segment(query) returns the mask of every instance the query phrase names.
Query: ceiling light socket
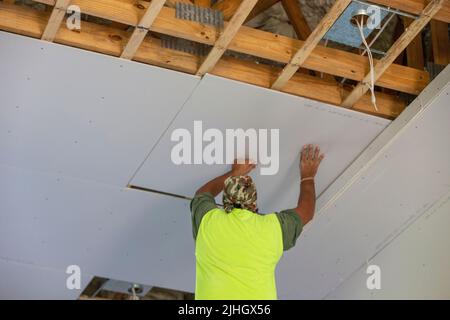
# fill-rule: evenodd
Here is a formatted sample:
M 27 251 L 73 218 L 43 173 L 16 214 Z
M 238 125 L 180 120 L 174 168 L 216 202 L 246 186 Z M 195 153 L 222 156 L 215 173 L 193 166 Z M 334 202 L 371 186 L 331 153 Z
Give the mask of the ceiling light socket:
M 362 22 L 362 26 L 365 27 L 367 24 L 370 17 L 366 9 L 358 9 L 352 13 L 352 19 L 351 17 L 350 22 L 353 26 L 357 27 L 357 22 L 360 23 Z

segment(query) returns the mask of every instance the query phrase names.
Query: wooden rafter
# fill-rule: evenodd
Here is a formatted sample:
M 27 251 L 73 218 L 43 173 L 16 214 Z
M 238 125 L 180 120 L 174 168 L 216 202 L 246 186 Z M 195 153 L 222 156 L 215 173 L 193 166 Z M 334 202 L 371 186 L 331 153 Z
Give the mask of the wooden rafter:
M 83 27 L 80 32 L 73 32 L 62 26 L 56 36 L 54 42 L 119 57 L 129 37 L 129 32 L 107 26 L 83 21 Z M 146 37 L 136 53 L 134 60 L 140 62 L 189 73 L 195 74 L 198 67 L 198 57 L 192 54 L 173 50 L 162 47 L 159 39 Z M 211 74 L 268 88 L 281 69 L 277 68 L 229 57 L 222 57 L 213 70 Z M 48 20 L 49 13 L 13 5 L 5 5 L 0 2 L 0 29 L 11 32 L 39 38 Z M 335 105 L 340 105 L 344 94 L 348 93 L 342 86 L 319 78 L 297 73 L 281 91 L 291 94 L 301 96 Z M 377 98 L 379 111 L 375 113 L 371 104 L 370 95 L 367 94 L 355 104 L 354 109 L 363 112 L 369 113 L 388 118 L 396 118 L 405 107 L 404 102 L 396 97 L 389 94 L 377 93 Z
M 211 7 L 211 0 L 194 0 L 194 4 L 201 7 Z
M 304 41 L 299 40 L 248 27 L 242 26 L 227 49 L 283 63 L 289 63 L 294 53 L 302 47 Z M 303 65 L 304 68 L 354 80 L 361 81 L 368 71 L 368 61 L 367 57 L 341 50 L 324 47 L 319 45 L 313 51 Z M 218 37 L 216 27 L 187 20 L 180 20 L 175 17 L 175 8 L 163 7 L 150 29 L 155 32 L 210 45 L 214 45 Z M 78 5 L 83 13 L 133 26 L 137 25 L 149 3 L 144 1 L 139 2 L 140 7 L 128 1 L 108 0 L 73 0 L 72 3 Z M 413 94 L 419 94 L 429 82 L 429 75 L 425 71 L 399 65 L 393 63 L 377 82 L 378 86 Z M 35 0 L 39 2 L 54 3 L 54 0 Z
M 148 32 L 148 30 L 156 18 L 158 14 L 164 5 L 165 0 L 152 0 L 150 4 L 145 13 L 141 19 L 139 23 L 135 28 L 128 42 L 121 55 L 121 58 L 128 59 L 132 59 L 145 37 Z
M 425 65 L 424 60 L 424 55 L 422 43 L 422 37 L 420 32 L 410 43 L 406 49 L 407 60 L 408 66 L 418 69 L 424 69 Z M 414 19 L 407 17 L 402 17 L 402 21 L 403 23 L 404 29 L 407 29 Z
M 213 9 L 217 10 L 222 11 L 225 20 L 229 20 L 237 10 L 242 1 L 243 0 L 219 0 L 213 5 Z M 246 22 L 252 19 L 275 4 L 281 0 L 259 0 L 247 17 Z
M 429 2 L 429 0 L 370 0 L 371 3 L 382 5 L 396 9 L 402 10 L 402 11 L 418 15 L 423 11 Z M 433 19 L 439 20 L 445 22 L 450 23 L 450 1 L 446 0 L 443 4 L 440 10 L 434 15 Z
M 298 39 L 303 40 L 307 39 L 311 33 L 311 29 L 307 23 L 299 4 L 298 0 L 281 0 L 282 4 L 285 11 L 297 35 Z
M 43 33 L 41 39 L 52 42 L 63 20 L 71 0 L 57 0 L 51 14 L 47 24 Z
M 432 44 L 434 63 L 445 66 L 450 63 L 450 48 L 448 28 L 448 24 L 444 22 L 438 21 L 431 21 L 431 32 Z
M 281 0 L 259 0 L 252 11 L 251 11 L 246 20 L 246 22 L 251 20 L 263 12 L 267 10 L 280 1 Z
M 381 77 L 383 73 L 405 49 L 408 45 L 417 35 L 440 9 L 445 0 L 432 0 L 422 13 L 419 18 L 412 22 L 408 28 L 391 47 L 383 58 L 379 61 L 378 61 L 374 67 L 374 76 L 375 82 Z M 371 78 L 370 71 L 365 77 L 362 82 L 358 84 L 350 94 L 344 99 L 343 106 L 350 108 L 369 90 L 369 85 Z
M 197 72 L 197 75 L 201 76 L 208 72 L 210 72 L 224 53 L 248 15 L 253 8 L 257 1 L 258 0 L 243 0 L 239 7 L 215 43 L 213 47 L 204 61 Z
M 314 31 L 310 35 L 304 43 L 302 47 L 298 50 L 291 60 L 285 67 L 271 87 L 277 90 L 281 89 L 298 70 L 313 51 L 323 37 L 351 2 L 351 0 L 337 0 L 330 10 L 320 22 Z

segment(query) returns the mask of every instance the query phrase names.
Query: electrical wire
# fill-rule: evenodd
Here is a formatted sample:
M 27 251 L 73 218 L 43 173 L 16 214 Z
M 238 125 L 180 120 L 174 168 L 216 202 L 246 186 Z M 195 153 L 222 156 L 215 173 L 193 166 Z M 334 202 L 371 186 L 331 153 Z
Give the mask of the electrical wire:
M 362 41 L 366 48 L 370 66 L 370 85 L 369 83 L 365 83 L 369 88 L 371 92 L 371 100 L 374 107 L 377 112 L 378 108 L 376 103 L 375 88 L 375 83 L 374 66 L 372 53 L 368 44 L 365 38 L 363 28 L 363 19 L 362 17 L 360 22 L 357 18 L 355 21 L 359 30 L 361 37 Z

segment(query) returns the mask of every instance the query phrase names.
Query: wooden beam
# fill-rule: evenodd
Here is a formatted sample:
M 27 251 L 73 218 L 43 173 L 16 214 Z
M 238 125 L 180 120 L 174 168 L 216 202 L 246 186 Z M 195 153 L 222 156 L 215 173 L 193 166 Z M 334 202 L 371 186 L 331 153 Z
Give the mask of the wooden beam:
M 197 72 L 197 75 L 201 76 L 208 72 L 210 72 L 214 67 L 223 54 L 227 49 L 232 40 L 244 22 L 246 18 L 255 5 L 258 0 L 243 0 L 241 4 L 229 22 L 204 61 Z
M 248 16 L 246 20 L 246 22 L 251 20 L 263 12 L 267 10 L 280 1 L 281 0 L 259 0 L 253 9 Z
M 65 16 L 68 7 L 70 3 L 70 0 L 57 0 L 51 14 L 45 29 L 40 39 L 52 42 Z
M 218 10 L 222 12 L 226 21 L 230 20 L 233 15 L 237 10 L 242 1 L 243 0 L 219 0 L 213 5 L 213 9 Z M 247 22 L 252 19 L 264 11 L 268 9 L 281 0 L 259 0 L 255 6 L 246 19 Z
M 302 65 L 318 44 L 326 33 L 332 26 L 334 23 L 351 2 L 351 0 L 337 0 L 329 11 L 310 35 L 304 43 L 302 47 L 298 50 L 289 63 L 285 67 L 271 87 L 277 90 L 282 88 L 297 71 Z
M 380 78 L 383 73 L 405 49 L 408 45 L 417 35 L 440 9 L 445 0 L 432 0 L 424 10 L 419 18 L 410 24 L 409 28 L 402 34 L 388 51 L 384 57 L 374 66 L 374 73 L 375 81 Z M 371 78 L 370 71 L 365 77 L 362 82 L 357 85 L 354 89 L 345 99 L 342 106 L 350 108 L 369 90 L 369 85 Z
M 301 10 L 298 0 L 281 0 L 282 4 L 285 11 L 296 33 L 298 39 L 302 40 L 306 40 L 309 36 L 311 34 L 311 30 Z
M 424 60 L 424 53 L 422 43 L 422 37 L 420 31 L 417 36 L 410 42 L 406 49 L 407 60 L 408 66 L 418 69 L 424 69 L 425 65 Z M 408 17 L 402 17 L 402 20 L 405 31 L 413 21 L 413 19 Z
M 121 53 L 122 49 L 130 35 L 126 31 L 95 23 L 83 22 L 83 27 L 80 32 L 71 31 L 64 27 L 59 29 L 54 42 L 118 57 Z M 197 71 L 199 62 L 197 56 L 184 52 L 163 48 L 159 39 L 146 37 L 136 53 L 134 60 L 140 62 L 193 74 Z M 215 75 L 268 88 L 280 71 L 278 68 L 228 57 L 223 57 L 217 64 L 211 73 Z M 49 17 L 48 13 L 14 5 L 0 4 L 0 29 L 11 32 L 39 38 Z M 335 105 L 340 105 L 342 101 L 342 96 L 347 93 L 346 89 L 336 84 L 319 78 L 301 74 L 296 74 L 281 91 L 288 93 L 316 100 Z M 377 93 L 379 112 L 374 114 L 369 95 L 365 95 L 354 107 L 355 110 L 388 118 L 396 118 L 405 107 L 405 103 L 396 97 L 387 94 Z
M 425 8 L 430 0 L 370 0 L 370 2 L 392 8 L 401 10 L 405 12 L 410 13 L 417 15 L 421 14 L 421 13 Z M 433 18 L 434 19 L 445 22 L 450 23 L 450 1 L 445 1 L 442 6 L 442 7 L 436 14 Z
M 448 28 L 448 24 L 444 22 L 438 21 L 431 21 L 431 32 L 432 44 L 434 63 L 445 66 L 450 63 L 450 50 Z
M 244 26 L 242 26 L 230 44 L 229 49 L 238 52 L 283 63 L 289 63 L 294 53 L 302 47 L 303 41 Z M 337 49 L 329 48 L 318 45 L 303 64 L 304 68 L 354 80 L 361 81 L 368 71 L 368 61 L 367 57 Z M 151 31 L 210 45 L 214 45 L 218 37 L 216 27 L 185 20 L 177 19 L 175 15 L 175 8 L 164 7 L 151 27 Z M 149 3 L 144 1 L 139 2 L 139 7 L 132 3 L 115 0 L 73 0 L 72 3 L 78 5 L 83 13 L 133 26 L 137 25 Z M 419 94 L 429 82 L 429 74 L 423 70 L 419 70 L 395 64 L 390 66 L 378 81 L 378 86 L 413 94 Z M 35 0 L 39 2 L 44 1 L 48 2 L 53 0 Z
M 198 6 L 203 7 L 210 8 L 211 6 L 211 0 L 194 0 L 194 4 Z
M 121 55 L 121 58 L 128 59 L 132 59 L 145 37 L 151 25 L 152 25 L 158 14 L 164 5 L 165 0 L 152 0 L 150 4 L 145 13 L 141 19 L 139 23 L 135 28 L 128 42 Z

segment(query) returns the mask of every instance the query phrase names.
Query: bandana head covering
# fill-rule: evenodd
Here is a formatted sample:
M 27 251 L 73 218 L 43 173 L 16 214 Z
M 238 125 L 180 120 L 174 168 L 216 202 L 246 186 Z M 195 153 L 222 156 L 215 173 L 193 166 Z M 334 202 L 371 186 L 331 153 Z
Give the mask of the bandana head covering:
M 253 212 L 257 212 L 258 208 L 256 202 L 257 198 L 257 194 L 255 184 L 250 176 L 231 176 L 226 179 L 224 183 L 223 200 L 224 209 L 228 213 L 232 211 L 235 207 L 248 210 Z

